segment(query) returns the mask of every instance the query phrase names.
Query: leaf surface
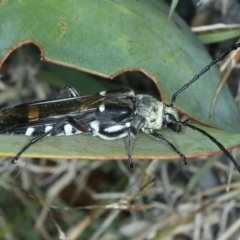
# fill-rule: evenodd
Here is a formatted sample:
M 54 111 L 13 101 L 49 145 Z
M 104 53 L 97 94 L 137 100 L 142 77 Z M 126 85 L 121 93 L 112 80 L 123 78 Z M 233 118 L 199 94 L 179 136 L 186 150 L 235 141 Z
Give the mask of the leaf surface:
M 47 137 L 30 147 L 22 156 L 29 157 L 69 158 L 90 159 L 96 160 L 99 159 L 105 160 L 118 159 L 127 159 L 127 149 L 126 151 L 127 142 L 127 138 L 109 141 L 83 134 L 71 136 Z M 218 147 L 205 136 L 198 132 L 188 128 L 184 128 L 182 133 L 178 134 L 168 129 L 163 129 L 161 132 L 166 139 L 172 143 L 180 151 L 187 157 L 196 157 L 205 155 L 209 155 L 222 152 Z M 164 142 L 160 140 L 156 140 L 143 133 L 140 133 L 133 142 L 133 159 L 179 159 L 178 155 Z M 30 141 L 31 137 L 23 136 L 18 136 L 0 135 L 1 149 L 1 156 L 13 156 L 24 146 Z M 239 134 L 233 134 L 205 127 L 200 127 L 213 136 L 227 148 L 231 147 L 231 148 L 239 146 L 238 144 L 240 136 Z
M 161 99 L 166 103 L 170 103 L 173 92 L 174 93 L 204 67 L 211 59 L 199 41 L 182 20 L 174 13 L 169 23 L 167 21 L 169 10 L 161 1 L 152 0 L 144 1 L 115 0 L 87 1 L 50 1 L 17 0 L 13 1 L 0 1 L 0 66 L 10 53 L 15 49 L 25 43 L 34 43 L 40 48 L 43 60 L 56 63 L 105 77 L 110 79 L 124 71 L 137 70 L 143 72 L 154 81 L 161 95 Z M 219 71 L 214 67 L 199 80 L 182 93 L 177 99 L 176 106 L 180 111 L 199 122 L 235 133 L 240 133 L 240 116 L 239 111 L 227 87 L 224 87 L 217 101 L 212 120 L 209 115 L 212 101 L 219 82 Z M 69 158 L 73 157 L 99 159 L 126 158 L 126 151 L 124 139 L 113 141 L 106 141 L 88 136 L 46 138 L 28 150 L 27 156 L 56 156 Z M 195 156 L 212 153 L 217 151 L 216 145 L 208 143 L 205 138 L 198 139 L 199 134 L 188 130 L 183 134 L 178 136 L 170 131 L 166 132 L 166 138 L 173 141 L 180 150 L 188 156 Z M 137 158 L 177 158 L 168 146 L 141 134 L 135 143 L 133 155 Z M 18 151 L 24 143 L 28 143 L 28 138 L 23 136 L 5 136 L 0 136 L 2 155 L 12 155 Z M 239 142 L 239 135 L 222 132 L 217 132 L 216 138 L 228 147 L 238 146 Z M 209 133 L 215 133 L 214 129 L 208 129 Z

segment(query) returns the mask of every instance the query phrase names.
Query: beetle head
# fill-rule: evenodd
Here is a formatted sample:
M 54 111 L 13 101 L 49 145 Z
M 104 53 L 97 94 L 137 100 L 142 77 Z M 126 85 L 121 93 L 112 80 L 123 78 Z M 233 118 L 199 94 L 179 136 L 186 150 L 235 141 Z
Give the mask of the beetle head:
M 181 132 L 181 125 L 183 125 L 179 122 L 179 118 L 177 110 L 174 107 L 170 106 L 165 106 L 163 118 L 163 124 L 174 131 L 175 132 Z

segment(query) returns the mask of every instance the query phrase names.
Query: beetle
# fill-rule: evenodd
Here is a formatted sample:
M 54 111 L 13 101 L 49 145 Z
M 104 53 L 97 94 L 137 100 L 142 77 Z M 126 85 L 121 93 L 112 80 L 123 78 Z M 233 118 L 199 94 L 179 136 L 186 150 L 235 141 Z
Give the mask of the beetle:
M 171 103 L 167 105 L 149 95 L 138 94 L 137 96 L 131 88 L 124 88 L 100 92 L 94 95 L 80 96 L 76 90 L 68 85 L 62 89 L 56 99 L 22 104 L 8 108 L 0 112 L 0 134 L 7 133 L 24 134 L 28 136 L 35 136 L 29 143 L 22 148 L 12 160 L 13 163 L 16 163 L 21 154 L 30 146 L 46 136 L 70 135 L 84 133 L 99 137 L 106 140 L 112 140 L 127 137 L 128 141 L 127 148 L 127 152 L 130 170 L 133 168 L 132 157 L 132 140 L 137 134 L 140 129 L 149 136 L 159 140 L 165 141 L 180 157 L 186 165 L 186 158 L 173 144 L 163 137 L 161 133 L 156 131 L 165 126 L 178 133 L 181 132 L 182 126 L 186 126 L 198 131 L 206 136 L 218 146 L 233 163 L 240 173 L 240 167 L 230 153 L 225 147 L 212 136 L 205 131 L 189 123 L 189 120 L 184 121 L 180 121 L 178 113 L 175 107 L 176 97 L 196 81 L 214 65 L 223 59 L 230 52 L 240 47 L 240 43 L 237 43 L 216 58 L 176 92 L 172 97 Z M 63 93 L 68 93 L 68 98 L 62 98 Z

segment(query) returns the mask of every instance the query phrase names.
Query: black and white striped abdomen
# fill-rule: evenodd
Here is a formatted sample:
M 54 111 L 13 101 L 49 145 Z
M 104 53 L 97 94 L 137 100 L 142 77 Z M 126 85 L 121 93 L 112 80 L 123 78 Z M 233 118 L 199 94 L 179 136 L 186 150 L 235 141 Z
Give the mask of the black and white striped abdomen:
M 103 139 L 108 140 L 112 140 L 122 138 L 128 135 L 128 130 L 131 126 L 131 122 L 119 123 L 112 124 L 108 123 L 102 123 L 98 120 L 94 120 L 87 124 L 88 133 L 94 136 L 97 136 Z M 9 133 L 30 136 L 39 136 L 50 131 L 54 128 L 54 124 L 47 123 L 49 124 L 35 125 L 16 127 L 11 127 L 13 128 L 6 132 Z M 69 136 L 82 133 L 83 132 L 75 128 L 70 124 L 66 122 L 63 126 L 59 127 L 52 132 L 47 135 L 48 136 Z M 134 138 L 136 134 L 131 131 L 131 134 Z M 1 127 L 0 129 L 0 135 L 1 133 Z
M 53 128 L 54 125 L 48 124 L 44 124 L 41 126 L 32 126 L 17 128 L 12 131 L 11 132 L 11 133 L 24 135 L 29 136 L 36 136 L 41 135 L 49 131 Z M 67 123 L 61 127 L 58 128 L 52 132 L 48 135 L 46 136 L 68 136 L 82 133 L 82 132 L 73 127 L 71 124 Z

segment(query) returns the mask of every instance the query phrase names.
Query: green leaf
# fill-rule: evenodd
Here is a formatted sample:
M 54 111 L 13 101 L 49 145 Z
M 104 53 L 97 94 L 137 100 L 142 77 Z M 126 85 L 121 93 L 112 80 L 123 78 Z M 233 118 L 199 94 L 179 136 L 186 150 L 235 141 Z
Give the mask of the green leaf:
M 108 78 L 112 78 L 124 71 L 131 70 L 138 70 L 147 74 L 156 84 L 161 93 L 161 97 L 166 103 L 170 102 L 172 94 L 174 93 L 204 67 L 211 60 L 199 41 L 184 22 L 176 14 L 172 15 L 171 21 L 167 22 L 169 9 L 163 2 L 155 0 L 143 1 L 116 0 L 86 1 L 81 0 L 65 1 L 41 1 L 27 0 L 15 1 L 2 1 L 0 7 L 0 24 L 1 28 L 0 49 L 0 56 L 2 63 L 13 49 L 25 43 L 32 42 L 38 45 L 42 53 L 42 59 L 78 69 Z M 218 70 L 214 68 L 180 95 L 177 100 L 177 109 L 199 122 L 233 132 L 240 132 L 240 115 L 236 105 L 227 87 L 224 88 L 216 104 L 212 121 L 209 116 L 212 101 L 219 82 Z
M 65 1 L 54 1 L 13 0 L 13 1 L 0 1 L 0 66 L 10 53 L 15 49 L 25 43 L 34 43 L 41 49 L 42 59 L 111 79 L 125 71 L 141 71 L 153 80 L 161 94 L 161 98 L 165 103 L 169 103 L 173 94 L 205 66 L 211 60 L 202 45 L 189 28 L 176 14 L 172 15 L 171 21 L 167 22 L 169 9 L 163 2 L 155 0 L 143 1 L 116 0 L 86 1 L 81 0 Z M 176 105 L 180 111 L 196 121 L 232 132 L 240 132 L 240 113 L 227 87 L 224 87 L 217 101 L 212 121 L 209 116 L 212 101 L 219 82 L 219 74 L 216 67 L 206 74 L 178 97 Z M 73 158 L 73 157 L 93 159 L 126 159 L 126 144 L 125 139 L 114 141 L 105 141 L 95 137 L 81 135 L 70 137 L 52 137 L 46 138 L 30 148 L 24 156 L 38 156 Z M 213 153 L 219 151 L 216 146 L 198 133 L 186 129 L 184 133 L 178 135 L 168 130 L 163 130 L 164 135 L 171 141 L 185 154 L 190 157 Z M 149 158 L 170 159 L 178 158 L 174 152 L 163 143 L 152 139 L 141 133 L 134 143 L 133 157 L 147 159 Z M 0 136 L 1 148 L 1 155 L 12 156 L 29 141 L 29 137 L 19 136 L 5 136 Z M 239 135 L 222 132 L 211 129 L 206 130 L 211 134 L 217 134 L 216 138 L 228 147 L 236 146 L 239 141 Z M 82 78 L 78 78 L 79 86 Z
M 22 156 L 28 157 L 69 158 L 90 159 L 102 159 L 106 160 L 117 159 L 127 159 L 127 152 L 126 148 L 127 142 L 127 138 L 109 141 L 83 134 L 71 136 L 47 137 L 30 147 Z M 206 137 L 200 133 L 189 128 L 185 127 L 182 133 L 178 134 L 168 129 L 163 129 L 161 132 L 165 138 L 175 145 L 176 148 L 188 157 L 194 157 L 219 153 L 222 151 L 217 146 Z M 175 159 L 180 158 L 176 154 L 165 142 L 156 140 L 142 133 L 133 141 L 133 159 Z M 13 156 L 24 146 L 30 141 L 31 137 L 23 136 L 17 136 L 1 135 L 0 138 L 1 146 L 1 150 L 0 154 L 3 156 Z M 233 134 L 222 131 L 204 127 L 200 127 L 213 136 L 225 146 L 226 148 L 236 146 L 236 143 L 239 142 L 240 134 Z

